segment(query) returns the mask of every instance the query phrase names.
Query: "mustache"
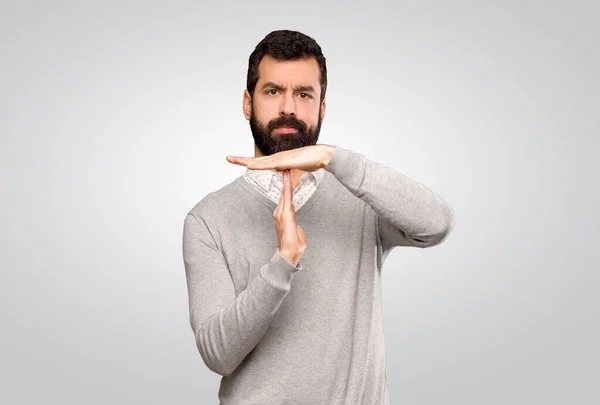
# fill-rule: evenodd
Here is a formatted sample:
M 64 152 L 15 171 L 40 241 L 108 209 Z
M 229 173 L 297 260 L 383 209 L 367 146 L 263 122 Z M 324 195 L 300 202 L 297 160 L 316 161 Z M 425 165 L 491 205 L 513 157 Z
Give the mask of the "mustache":
M 275 128 L 283 126 L 295 128 L 302 133 L 305 133 L 307 130 L 307 126 L 304 122 L 297 119 L 292 116 L 282 116 L 269 122 L 267 129 L 268 133 L 271 133 Z

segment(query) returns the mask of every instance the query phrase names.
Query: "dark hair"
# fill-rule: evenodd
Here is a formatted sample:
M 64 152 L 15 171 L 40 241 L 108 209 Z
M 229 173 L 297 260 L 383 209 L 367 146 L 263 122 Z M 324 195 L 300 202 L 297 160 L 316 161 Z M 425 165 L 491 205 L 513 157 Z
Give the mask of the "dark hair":
M 298 31 L 284 30 L 278 30 L 270 33 L 259 43 L 249 57 L 249 62 L 247 76 L 247 89 L 252 97 L 258 80 L 258 66 L 263 56 L 268 55 L 278 60 L 295 60 L 314 57 L 316 60 L 320 69 L 320 78 L 321 92 L 320 101 L 324 100 L 327 86 L 327 75 L 326 60 L 322 53 L 321 48 L 314 39 Z

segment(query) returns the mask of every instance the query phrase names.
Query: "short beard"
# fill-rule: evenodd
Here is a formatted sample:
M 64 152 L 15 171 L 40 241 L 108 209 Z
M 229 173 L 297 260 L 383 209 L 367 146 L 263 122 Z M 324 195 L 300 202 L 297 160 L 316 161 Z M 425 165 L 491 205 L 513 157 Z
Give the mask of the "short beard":
M 318 140 L 321 126 L 321 106 L 319 109 L 319 118 L 316 127 L 308 127 L 303 121 L 299 120 L 293 116 L 288 115 L 282 116 L 270 121 L 266 126 L 258 121 L 254 113 L 254 106 L 253 106 L 249 123 L 255 144 L 264 156 L 268 156 L 283 151 L 299 148 L 316 144 Z M 282 133 L 275 135 L 271 135 L 274 129 L 281 126 L 285 126 L 297 129 L 298 133 Z

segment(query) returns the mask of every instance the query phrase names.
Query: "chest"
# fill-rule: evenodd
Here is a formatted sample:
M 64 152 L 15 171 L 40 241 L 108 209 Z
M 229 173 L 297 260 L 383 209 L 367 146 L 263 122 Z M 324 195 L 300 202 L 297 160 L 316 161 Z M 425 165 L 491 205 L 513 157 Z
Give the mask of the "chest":
M 341 278 L 355 278 L 359 276 L 356 272 L 361 268 L 375 269 L 377 261 L 377 241 L 375 225 L 375 214 L 367 205 L 360 204 L 350 211 L 344 211 L 315 207 L 304 215 L 298 215 L 295 222 L 303 228 L 307 242 L 307 248 L 301 260 L 303 271 L 296 273 L 293 282 L 299 292 L 304 287 L 311 289 L 315 285 L 325 288 L 338 284 Z M 236 294 L 241 293 L 260 271 L 261 267 L 265 266 L 276 252 L 278 244 L 275 223 L 270 212 L 265 212 L 264 215 L 249 217 L 238 215 L 232 218 L 227 230 L 231 234 L 222 245 L 222 250 L 235 286 Z

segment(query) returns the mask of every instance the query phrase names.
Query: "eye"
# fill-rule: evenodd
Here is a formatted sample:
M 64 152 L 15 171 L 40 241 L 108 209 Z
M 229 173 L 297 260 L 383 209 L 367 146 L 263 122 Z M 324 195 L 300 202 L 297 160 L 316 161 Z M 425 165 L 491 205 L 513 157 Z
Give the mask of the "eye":
M 307 93 L 302 92 L 301 94 L 300 92 L 300 97 L 304 99 L 311 99 L 313 98 L 312 95 L 311 95 Z

